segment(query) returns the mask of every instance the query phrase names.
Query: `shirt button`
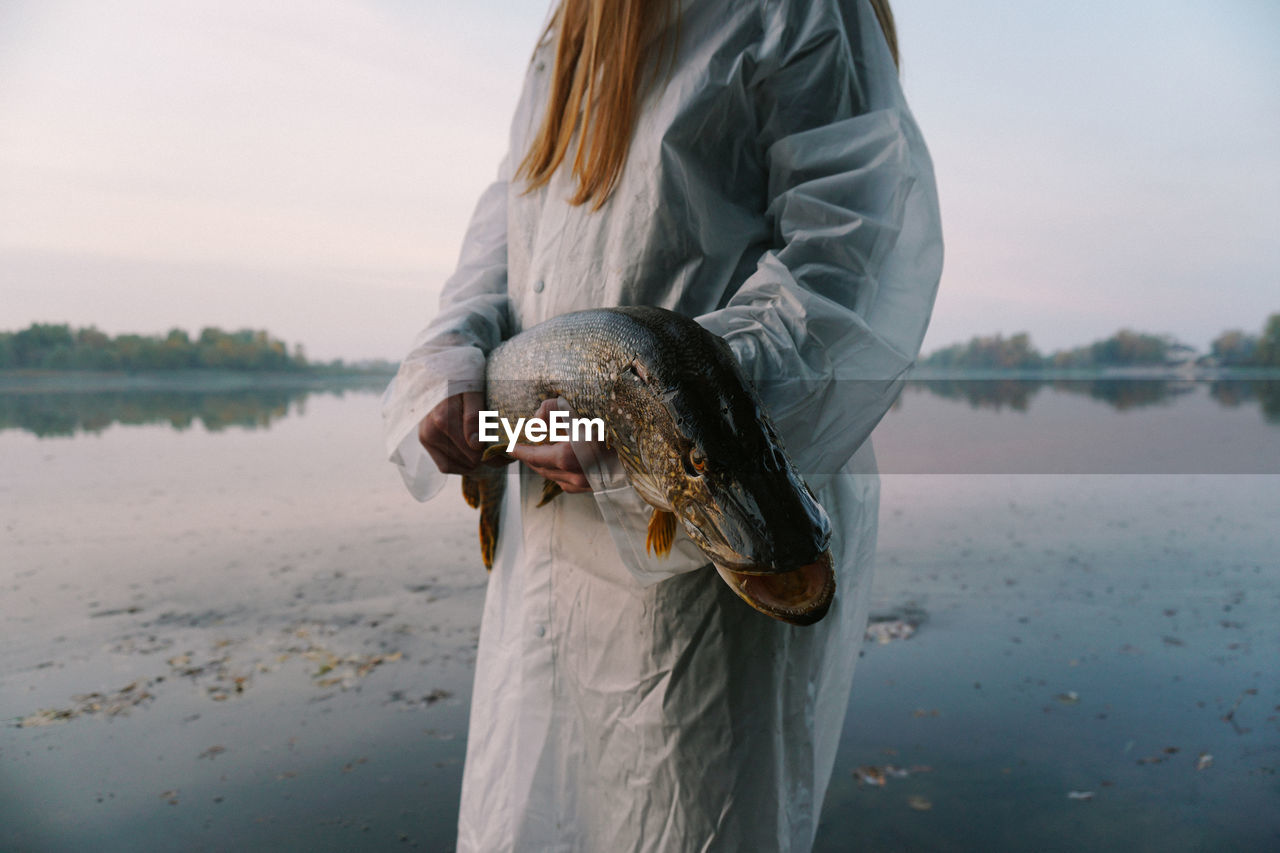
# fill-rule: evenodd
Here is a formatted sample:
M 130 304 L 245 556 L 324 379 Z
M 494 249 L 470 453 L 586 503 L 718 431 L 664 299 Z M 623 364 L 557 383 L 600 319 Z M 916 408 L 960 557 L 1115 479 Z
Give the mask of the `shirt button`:
M 538 61 L 535 66 L 535 70 L 538 72 L 541 72 L 545 70 L 545 62 L 541 61 Z
M 536 637 L 541 638 L 545 637 L 547 630 L 545 625 L 539 625 L 535 628 L 535 632 Z
M 544 291 L 545 285 L 543 280 L 539 279 L 534 282 L 532 286 L 533 293 L 540 293 Z

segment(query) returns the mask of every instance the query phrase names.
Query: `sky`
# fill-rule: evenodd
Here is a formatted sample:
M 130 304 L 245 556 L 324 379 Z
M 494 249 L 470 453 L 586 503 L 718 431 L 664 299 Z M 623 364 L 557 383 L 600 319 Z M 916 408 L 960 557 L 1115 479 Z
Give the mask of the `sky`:
M 399 358 L 433 314 L 476 198 L 495 174 L 525 67 L 549 9 L 544 0 L 0 0 L 0 331 L 39 321 L 97 326 L 107 332 L 161 333 L 175 327 L 264 328 L 320 359 Z M 943 213 L 947 261 L 925 351 L 981 334 L 1027 331 L 1043 351 L 1087 343 L 1125 327 L 1172 335 L 1201 348 L 1227 327 L 1256 331 L 1280 305 L 1280 7 L 1274 0 L 1136 0 L 1064 3 L 897 1 L 904 87 L 933 154 Z

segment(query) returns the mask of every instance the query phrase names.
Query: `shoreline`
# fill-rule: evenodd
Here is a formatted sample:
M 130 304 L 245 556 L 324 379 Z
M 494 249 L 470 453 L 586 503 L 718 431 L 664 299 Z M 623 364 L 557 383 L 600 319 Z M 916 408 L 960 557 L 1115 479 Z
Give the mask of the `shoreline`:
M 905 374 L 906 381 L 958 380 L 1009 380 L 1032 381 L 1089 380 L 1210 381 L 1239 380 L 1280 380 L 1280 367 L 1197 367 L 1189 368 L 1158 366 L 1123 366 L 1088 368 L 1038 368 L 994 369 L 922 367 L 916 365 Z
M 83 393 L 149 391 L 199 391 L 218 392 L 264 389 L 384 388 L 394 374 L 381 372 L 372 373 L 270 372 L 188 369 L 183 370 L 124 372 L 16 369 L 0 371 L 0 393 Z

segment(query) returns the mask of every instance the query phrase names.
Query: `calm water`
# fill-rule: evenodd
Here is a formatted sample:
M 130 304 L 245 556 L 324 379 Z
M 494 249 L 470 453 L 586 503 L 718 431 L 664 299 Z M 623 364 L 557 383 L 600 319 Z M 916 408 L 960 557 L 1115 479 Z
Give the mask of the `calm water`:
M 474 551 L 472 514 L 452 493 L 423 508 L 406 497 L 392 468 L 380 460 L 376 393 L 279 389 L 0 395 L 0 643 L 0 850 L 333 849 L 451 849 L 483 573 Z M 912 638 L 865 647 L 819 838 L 819 850 L 1255 850 L 1280 848 L 1280 446 L 1280 383 L 948 383 L 912 385 L 875 435 L 884 476 L 880 550 L 872 614 L 918 625 Z M 887 776 L 884 785 L 859 783 L 854 770 Z

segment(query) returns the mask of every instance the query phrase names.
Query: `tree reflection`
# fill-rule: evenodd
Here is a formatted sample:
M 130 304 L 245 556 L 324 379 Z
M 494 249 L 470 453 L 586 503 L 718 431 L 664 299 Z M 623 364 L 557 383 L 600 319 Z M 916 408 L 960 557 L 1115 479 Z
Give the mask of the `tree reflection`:
M 1092 398 L 1106 403 L 1119 411 L 1124 411 L 1169 403 L 1173 397 L 1192 392 L 1195 384 L 1185 381 L 1130 379 L 1091 379 L 1087 380 L 1058 380 L 1053 382 L 1054 389 L 1071 393 L 1082 393 Z
M 1280 424 L 1280 381 L 1259 381 L 1254 383 L 1264 417 L 1268 422 Z
M 970 408 L 1027 412 L 1032 401 L 1043 388 L 1049 387 L 1056 392 L 1084 395 L 1104 403 L 1118 411 L 1127 411 L 1169 404 L 1179 397 L 1194 393 L 1200 384 L 1208 384 L 1208 397 L 1225 408 L 1257 404 L 1265 420 L 1272 423 L 1280 423 L 1280 379 L 1233 379 L 1212 381 L 1118 378 L 1023 379 L 993 377 L 989 378 L 956 378 L 911 380 L 909 384 L 943 398 L 967 402 Z
M 282 388 L 260 388 L 229 391 L 149 391 L 0 393 L 0 430 L 19 429 L 43 437 L 101 433 L 113 424 L 134 425 L 164 424 L 177 431 L 190 430 L 198 421 L 206 431 L 217 432 L 231 428 L 264 429 L 293 413 L 304 413 L 306 397 L 316 393 L 342 395 L 347 388 L 286 387 Z
M 971 408 L 999 410 L 1006 408 L 1021 412 L 1028 411 L 1031 399 L 1045 383 L 1015 379 L 947 379 L 943 380 L 928 380 L 917 383 L 923 385 L 934 394 L 945 398 L 966 401 Z
M 213 433 L 231 428 L 265 429 L 291 414 L 304 415 L 306 399 L 313 394 L 341 395 L 355 388 L 380 389 L 382 379 L 355 385 L 275 387 L 214 391 L 193 390 L 72 392 L 34 390 L 0 392 L 0 430 L 18 429 L 43 437 L 101 433 L 113 424 L 134 425 L 163 424 L 177 431 L 192 429 L 197 423 Z M 1200 382 L 1181 380 L 1122 379 L 1046 379 L 972 378 L 911 380 L 909 386 L 951 400 L 962 401 L 975 409 L 1029 412 L 1032 402 L 1047 385 L 1055 392 L 1085 395 L 1122 412 L 1171 403 L 1177 397 L 1195 392 Z M 1256 405 L 1266 422 L 1280 425 L 1280 379 L 1228 379 L 1206 382 L 1208 397 L 1226 409 Z
M 1222 406 L 1232 408 L 1257 402 L 1265 420 L 1271 423 L 1280 423 L 1280 380 L 1238 379 L 1215 381 L 1210 386 L 1210 396 Z

